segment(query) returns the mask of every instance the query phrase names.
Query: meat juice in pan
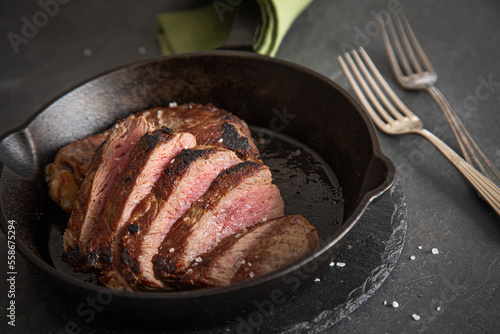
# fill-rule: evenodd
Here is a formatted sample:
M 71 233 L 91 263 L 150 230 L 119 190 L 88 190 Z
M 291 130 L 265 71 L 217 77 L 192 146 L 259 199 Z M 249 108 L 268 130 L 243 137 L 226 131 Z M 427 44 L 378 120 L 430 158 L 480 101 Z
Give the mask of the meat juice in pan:
M 329 236 L 333 235 L 343 220 L 343 201 L 342 190 L 334 173 L 325 161 L 310 148 L 291 138 L 282 134 L 273 132 L 268 129 L 250 126 L 255 141 L 261 154 L 264 163 L 270 167 L 274 181 L 280 190 L 285 204 L 285 215 L 299 214 L 305 217 L 318 231 L 320 246 L 326 243 Z M 49 241 L 49 251 L 55 268 L 65 273 L 91 283 L 98 283 L 94 273 L 77 273 L 61 259 L 61 255 L 64 251 L 62 243 L 62 238 L 69 218 L 69 214 L 60 209 L 55 203 L 51 203 L 47 218 L 50 224 Z

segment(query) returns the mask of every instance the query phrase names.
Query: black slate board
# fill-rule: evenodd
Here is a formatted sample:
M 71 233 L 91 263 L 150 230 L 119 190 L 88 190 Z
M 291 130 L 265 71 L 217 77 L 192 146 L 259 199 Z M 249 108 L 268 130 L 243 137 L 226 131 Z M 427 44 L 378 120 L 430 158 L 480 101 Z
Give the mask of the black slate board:
M 407 211 L 403 191 L 397 181 L 394 186 L 369 206 L 357 225 L 350 233 L 345 244 L 337 256 L 333 259 L 334 265 L 326 268 L 317 275 L 309 275 L 304 271 L 304 282 L 295 295 L 290 297 L 281 306 L 277 307 L 265 301 L 256 301 L 254 310 L 239 317 L 233 321 L 209 328 L 198 328 L 193 318 L 193 328 L 177 332 L 180 333 L 319 333 L 331 327 L 357 309 L 375 293 L 392 271 L 398 260 L 404 245 L 407 225 Z M 155 333 L 172 332 L 167 328 L 146 331 L 139 327 L 135 328 L 97 317 L 88 321 L 91 308 L 87 305 L 73 305 L 33 268 L 27 285 L 33 285 L 39 293 L 35 295 L 24 294 L 19 297 L 19 303 L 26 304 L 39 303 L 31 317 L 51 323 L 51 330 L 62 330 L 69 325 L 79 329 L 84 333 Z M 345 266 L 338 266 L 337 263 L 345 263 Z M 87 312 L 83 317 L 82 312 Z

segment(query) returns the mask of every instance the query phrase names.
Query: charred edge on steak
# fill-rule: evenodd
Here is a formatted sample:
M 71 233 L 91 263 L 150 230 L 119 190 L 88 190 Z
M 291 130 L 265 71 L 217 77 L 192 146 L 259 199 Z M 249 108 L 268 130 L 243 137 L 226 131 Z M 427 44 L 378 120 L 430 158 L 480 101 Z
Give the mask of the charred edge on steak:
M 152 128 L 152 124 L 142 117 L 135 118 L 131 117 L 122 122 L 118 122 L 113 128 L 108 138 L 100 147 L 94 156 L 88 173 L 82 184 L 77 196 L 76 202 L 63 237 L 65 252 L 79 244 L 79 249 L 83 252 L 87 244 L 92 237 L 94 229 L 102 214 L 106 203 L 110 194 L 111 188 L 120 175 L 120 171 L 124 168 L 134 147 L 133 144 Z M 82 253 L 82 258 L 87 257 Z
M 225 146 L 229 149 L 236 151 L 246 151 L 250 149 L 248 138 L 241 136 L 233 125 L 227 122 L 224 122 L 223 125 L 222 139 L 224 140 Z
M 164 236 L 169 230 L 173 223 L 196 201 L 202 196 L 220 172 L 241 162 L 233 151 L 218 147 L 208 146 L 199 146 L 195 149 L 187 149 L 178 154 L 166 170 L 164 175 L 157 182 L 150 196 L 143 201 L 151 201 L 150 210 L 138 219 L 133 215 L 134 222 L 141 231 L 141 235 L 123 234 L 120 245 L 123 254 L 127 254 L 127 260 L 117 264 L 122 276 L 131 282 L 132 286 L 140 288 L 150 288 L 154 286 L 158 287 L 159 282 L 154 278 L 151 259 L 158 251 Z M 140 261 L 141 273 L 127 267 L 128 263 L 136 263 Z M 180 189 L 184 189 L 181 194 Z
M 268 167 L 260 163 L 245 161 L 221 173 L 212 183 L 205 195 L 186 212 L 183 216 L 178 219 L 165 239 L 158 253 L 153 259 L 155 274 L 158 279 L 178 279 L 186 269 L 186 261 L 190 261 L 185 257 L 187 252 L 191 253 L 188 257 L 199 251 L 198 246 L 193 244 L 199 242 L 191 240 L 191 236 L 206 232 L 214 226 L 202 221 L 212 214 L 219 215 L 218 209 L 214 211 L 220 200 L 229 194 L 241 184 L 252 184 L 251 189 L 257 193 L 263 189 L 266 189 L 265 196 L 274 196 L 262 202 L 254 203 L 255 207 L 249 207 L 245 210 L 253 210 L 260 206 L 264 211 L 264 215 L 272 215 L 268 217 L 255 217 L 253 212 L 250 217 L 244 217 L 241 223 L 246 225 L 242 227 L 257 223 L 254 219 L 274 218 L 283 215 L 283 202 L 277 188 L 271 183 L 272 179 Z M 264 176 L 263 184 L 266 188 L 261 188 L 254 177 L 261 177 L 259 173 L 265 170 L 269 173 Z M 222 229 L 228 221 L 223 220 L 217 223 Z M 231 227 L 228 231 L 220 232 L 220 236 L 224 236 L 224 233 L 229 233 L 237 227 Z M 211 237 L 209 243 L 218 242 Z M 237 197 L 241 194 L 237 192 L 233 194 Z M 225 206 L 220 213 L 226 212 Z M 214 237 L 219 238 L 219 231 Z M 258 215 L 262 214 L 258 209 Z M 201 249 L 202 253 L 206 251 Z
M 191 134 L 185 133 L 178 134 L 169 131 L 157 130 L 152 133 L 144 135 L 134 148 L 127 166 L 115 184 L 109 196 L 114 199 L 106 204 L 101 221 L 94 232 L 94 235 L 88 247 L 89 256 L 87 262 L 89 266 L 93 264 L 98 270 L 102 265 L 108 268 L 113 261 L 113 253 L 116 248 L 115 241 L 122 228 L 126 224 L 138 203 L 149 194 L 154 185 L 172 159 L 183 147 L 195 145 L 195 139 Z M 130 177 L 131 181 L 125 182 Z
M 227 147 L 223 140 L 228 140 L 230 147 L 239 147 L 238 156 L 244 160 L 261 161 L 256 147 L 252 140 L 250 131 L 244 121 L 224 110 L 217 108 L 211 104 L 204 105 L 191 103 L 175 107 L 163 108 L 154 108 L 136 113 L 132 117 L 144 116 L 149 122 L 154 123 L 157 128 L 165 126 L 164 131 L 176 130 L 186 132 L 192 132 L 197 138 L 199 145 L 210 145 Z M 46 165 L 46 180 L 49 186 L 50 197 L 62 207 L 65 211 L 69 212 L 73 209 L 78 190 L 81 186 L 83 180 L 88 173 L 90 162 L 97 149 L 108 137 L 112 128 L 103 132 L 69 144 L 61 149 L 57 154 L 53 163 Z M 244 146 L 244 141 L 238 137 L 248 138 L 249 148 L 241 150 Z M 234 128 L 224 125 L 227 129 L 224 134 L 223 123 L 231 124 Z M 218 142 L 221 138 L 224 142 Z

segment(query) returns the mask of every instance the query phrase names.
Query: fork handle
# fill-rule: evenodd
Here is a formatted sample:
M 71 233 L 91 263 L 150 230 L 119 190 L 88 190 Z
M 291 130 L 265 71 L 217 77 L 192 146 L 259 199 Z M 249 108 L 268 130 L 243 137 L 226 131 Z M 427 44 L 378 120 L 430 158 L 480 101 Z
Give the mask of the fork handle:
M 492 181 L 487 178 L 471 165 L 462 158 L 440 139 L 430 132 L 424 129 L 412 131 L 424 137 L 430 141 L 463 175 L 472 185 L 481 196 L 494 210 L 500 217 L 500 188 L 495 185 Z
M 466 161 L 473 165 L 477 166 L 480 171 L 495 184 L 500 187 L 500 172 L 488 159 L 480 149 L 467 131 L 450 105 L 438 88 L 434 87 L 428 87 L 426 90 L 436 102 L 444 114 L 459 144 L 461 150 Z

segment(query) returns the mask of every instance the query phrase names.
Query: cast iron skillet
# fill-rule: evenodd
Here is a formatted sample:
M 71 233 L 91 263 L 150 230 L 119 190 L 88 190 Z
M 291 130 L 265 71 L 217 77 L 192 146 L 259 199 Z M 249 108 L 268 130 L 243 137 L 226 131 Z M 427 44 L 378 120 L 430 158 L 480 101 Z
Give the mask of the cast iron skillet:
M 247 52 L 233 51 L 214 51 L 170 56 L 125 66 L 94 78 L 64 93 L 43 107 L 22 127 L 4 136 L 0 143 L 1 171 L 1 225 L 5 234 L 8 220 L 16 220 L 16 244 L 18 252 L 76 301 L 76 305 L 92 295 L 105 306 L 103 311 L 132 316 L 140 322 L 166 320 L 171 325 L 184 322 L 197 322 L 203 318 L 218 319 L 236 314 L 252 307 L 254 301 L 271 300 L 281 294 L 297 293 L 298 287 L 307 285 L 301 279 L 329 262 L 341 246 L 346 236 L 371 201 L 388 189 L 395 179 L 395 167 L 381 152 L 374 127 L 356 100 L 335 83 L 313 71 L 292 63 Z M 109 290 L 77 278 L 55 268 L 48 249 L 49 217 L 65 217 L 48 197 L 43 172 L 44 165 L 52 160 L 58 149 L 73 141 L 103 130 L 116 120 L 133 112 L 157 106 L 165 106 L 172 101 L 179 103 L 211 103 L 234 113 L 252 125 L 273 129 L 302 143 L 318 153 L 333 171 L 343 189 L 344 217 L 342 224 L 329 235 L 320 235 L 322 246 L 307 257 L 280 270 L 258 278 L 226 287 L 201 290 L 166 292 L 129 292 Z M 278 114 L 282 114 L 281 123 L 277 123 Z

